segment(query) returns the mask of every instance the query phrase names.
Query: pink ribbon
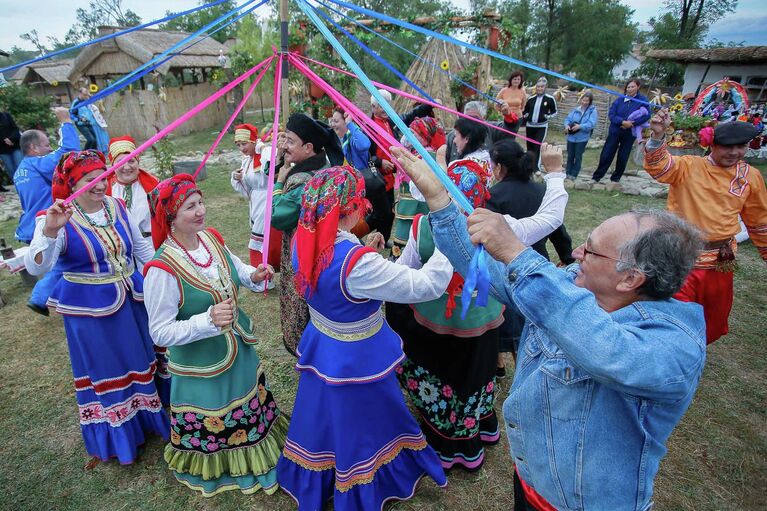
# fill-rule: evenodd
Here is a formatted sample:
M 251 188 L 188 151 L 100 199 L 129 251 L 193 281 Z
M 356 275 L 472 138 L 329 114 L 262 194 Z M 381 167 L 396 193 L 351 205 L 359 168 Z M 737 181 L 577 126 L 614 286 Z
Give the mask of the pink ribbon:
M 126 157 L 122 159 L 115 165 L 107 169 L 95 179 L 76 192 L 65 199 L 64 203 L 69 203 L 92 188 L 100 181 L 106 178 L 133 158 L 141 153 L 168 134 L 173 131 L 230 91 L 256 72 L 268 63 L 272 57 L 270 57 L 252 68 L 207 98 L 174 121 L 138 147 Z
M 488 127 L 514 136 L 537 145 L 541 145 L 541 142 L 526 137 L 481 119 L 469 116 L 438 103 L 432 102 L 424 98 L 419 97 L 374 81 L 372 83 L 378 87 L 400 96 L 422 103 L 426 104 L 460 117 L 469 119 L 473 121 L 484 125 Z M 296 55 L 300 58 L 331 70 L 356 78 L 355 74 L 301 55 Z
M 204 157 L 202 161 L 194 173 L 195 179 L 205 165 L 209 158 L 217 147 L 240 112 L 244 107 L 247 101 L 253 93 L 263 77 L 268 70 L 274 56 L 267 58 L 268 63 L 261 71 L 245 94 L 243 98 L 233 113 Z
M 268 264 L 272 210 L 273 190 L 276 177 L 275 173 L 277 156 L 277 142 L 279 130 L 280 101 L 281 93 L 281 85 L 283 61 L 283 55 L 280 53 L 275 73 L 274 92 L 274 114 L 271 132 L 273 134 L 271 144 L 271 152 L 269 166 L 269 174 L 267 177 L 267 192 L 265 208 L 264 228 L 262 251 L 264 265 Z M 264 287 L 264 293 L 267 294 L 268 284 L 268 280 Z
M 288 55 L 290 62 L 303 74 L 322 89 L 326 93 L 339 105 L 347 111 L 358 122 L 360 127 L 366 135 L 373 139 L 376 143 L 389 158 L 396 167 L 400 168 L 398 161 L 391 154 L 389 150 L 390 146 L 402 147 L 402 144 L 387 132 L 381 130 L 379 126 L 369 116 L 341 94 L 293 55 Z

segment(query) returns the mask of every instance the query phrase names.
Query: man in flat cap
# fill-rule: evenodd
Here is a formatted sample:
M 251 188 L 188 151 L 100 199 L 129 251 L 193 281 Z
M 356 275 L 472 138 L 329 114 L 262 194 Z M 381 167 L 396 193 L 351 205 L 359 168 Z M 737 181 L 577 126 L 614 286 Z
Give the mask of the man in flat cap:
M 290 243 L 296 228 L 301 208 L 303 190 L 304 184 L 310 180 L 316 171 L 343 163 L 343 152 L 338 138 L 329 126 L 302 113 L 295 113 L 289 117 L 285 133 L 279 133 L 278 140 L 277 168 L 278 173 L 273 193 L 271 226 L 283 232 L 281 263 L 280 294 L 283 341 L 288 351 L 294 355 L 297 345 L 308 322 L 308 308 L 305 301 L 296 292 L 293 282 L 294 273 L 291 262 Z
M 736 121 L 722 123 L 716 126 L 709 156 L 673 156 L 669 154 L 664 135 L 671 123 L 668 109 L 662 109 L 649 121 L 652 135 L 646 146 L 644 169 L 657 181 L 670 184 L 667 209 L 698 226 L 705 234 L 707 239 L 686 282 L 675 298 L 685 301 L 692 301 L 703 304 L 707 331 L 707 343 L 711 343 L 728 333 L 728 319 L 733 301 L 733 276 L 737 243 L 734 237 L 740 230 L 738 218 L 740 214 L 752 240 L 763 259 L 767 262 L 767 190 L 761 173 L 743 160 L 749 142 L 759 133 L 751 123 Z

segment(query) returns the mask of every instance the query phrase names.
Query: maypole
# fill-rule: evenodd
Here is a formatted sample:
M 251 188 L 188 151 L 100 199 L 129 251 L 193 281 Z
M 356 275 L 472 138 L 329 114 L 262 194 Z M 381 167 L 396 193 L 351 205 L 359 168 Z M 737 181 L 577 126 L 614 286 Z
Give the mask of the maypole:
M 287 121 L 290 114 L 289 103 L 289 88 L 288 84 L 289 62 L 287 57 L 288 51 L 289 21 L 288 0 L 280 0 L 280 26 L 281 52 L 283 56 L 282 61 L 282 79 L 280 100 L 281 102 L 282 122 L 283 128 L 287 126 Z M 277 132 L 273 132 L 273 137 L 277 137 Z M 277 154 L 273 153 L 272 157 Z

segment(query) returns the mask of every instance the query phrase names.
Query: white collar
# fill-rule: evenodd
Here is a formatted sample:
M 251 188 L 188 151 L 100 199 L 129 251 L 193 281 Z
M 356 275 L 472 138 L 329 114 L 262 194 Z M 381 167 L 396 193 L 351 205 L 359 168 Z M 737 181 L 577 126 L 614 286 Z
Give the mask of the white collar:
M 336 243 L 340 241 L 344 241 L 344 240 L 353 242 L 359 244 L 359 240 L 352 232 L 342 230 L 338 230 L 336 239 Z

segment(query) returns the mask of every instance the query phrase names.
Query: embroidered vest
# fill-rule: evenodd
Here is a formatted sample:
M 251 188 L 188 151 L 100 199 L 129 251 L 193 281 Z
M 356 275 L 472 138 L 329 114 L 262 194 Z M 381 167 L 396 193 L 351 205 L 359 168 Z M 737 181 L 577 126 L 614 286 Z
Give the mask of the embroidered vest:
M 180 293 L 179 309 L 176 320 L 186 320 L 231 297 L 235 306 L 235 321 L 219 335 L 180 346 L 173 346 L 168 349 L 169 361 L 168 368 L 170 373 L 182 376 L 205 377 L 214 377 L 224 372 L 231 367 L 237 355 L 238 348 L 237 335 L 246 344 L 254 344 L 256 340 L 251 319 L 238 305 L 238 292 L 240 281 L 234 265 L 226 249 L 216 236 L 207 231 L 202 231 L 199 236 L 211 250 L 214 258 L 213 264 L 219 266 L 220 273 L 231 279 L 231 283 L 224 289 L 215 287 L 185 258 L 181 251 L 165 242 L 159 249 L 154 259 L 162 263 L 172 271 L 178 282 Z

